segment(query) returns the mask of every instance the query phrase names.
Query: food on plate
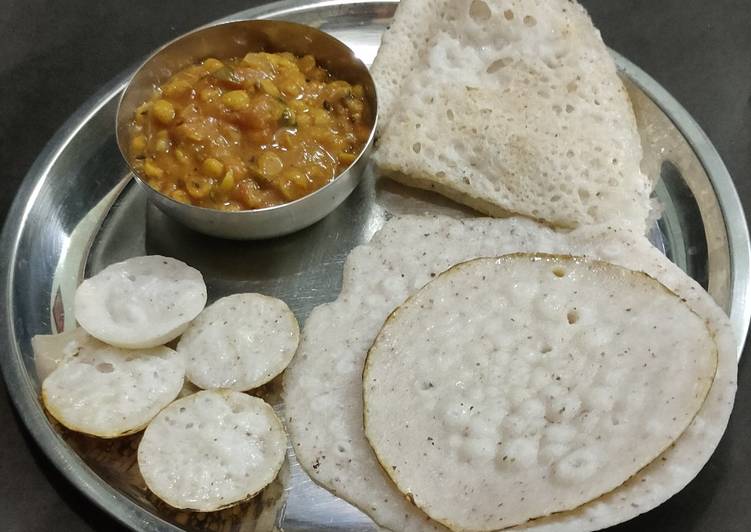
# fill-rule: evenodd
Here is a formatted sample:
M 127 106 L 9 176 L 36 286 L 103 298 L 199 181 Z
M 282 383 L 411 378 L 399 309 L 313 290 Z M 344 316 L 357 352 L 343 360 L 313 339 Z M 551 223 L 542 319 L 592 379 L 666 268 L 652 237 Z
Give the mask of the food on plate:
M 94 338 L 89 337 L 79 341 L 69 342 L 65 349 L 71 349 L 42 383 L 42 400 L 48 412 L 63 425 L 72 430 L 104 438 L 113 438 L 137 432 L 143 429 L 157 413 L 175 399 L 184 384 L 185 366 L 182 356 L 167 347 L 129 350 L 103 344 Z
M 268 382 L 284 370 L 292 359 L 299 343 L 299 326 L 293 313 L 282 300 L 258 294 L 235 294 L 220 299 L 204 309 L 182 336 L 177 347 L 178 352 L 185 356 L 187 367 L 187 378 L 197 386 L 204 389 L 225 388 L 240 391 L 250 390 Z
M 300 327 L 290 309 L 280 300 L 258 294 L 235 294 L 221 299 L 203 311 L 180 340 L 177 352 L 167 347 L 125 349 L 103 343 L 79 328 L 53 335 L 37 335 L 32 340 L 39 379 L 43 379 L 42 399 L 50 415 L 72 430 L 104 438 L 117 438 L 146 429 L 138 450 L 139 467 L 148 488 L 174 508 L 208 512 L 231 506 L 253 496 L 275 478 L 285 458 L 286 432 L 270 406 L 261 399 L 228 389 L 204 392 L 185 380 L 187 359 L 190 363 L 192 380 L 204 387 L 250 389 L 265 383 L 284 370 L 297 348 Z M 111 266 L 82 284 L 76 295 L 76 308 L 85 311 L 81 322 L 96 330 L 100 335 L 133 345 L 172 340 L 204 306 L 207 292 L 200 273 L 177 260 L 159 256 L 137 257 Z
M 736 346 L 727 317 L 706 292 L 644 239 L 653 184 L 640 167 L 642 152 L 633 111 L 612 59 L 584 9 L 572 0 L 402 0 L 373 66 L 383 115 L 375 161 L 384 173 L 407 185 L 435 191 L 486 214 L 516 218 L 396 217 L 381 195 L 367 225 L 372 231 L 389 219 L 369 244 L 354 249 L 345 263 L 342 290 L 337 300 L 314 309 L 302 331 L 286 303 L 260 294 L 232 294 L 204 309 L 208 294 L 201 274 L 182 262 L 158 256 L 136 258 L 110 266 L 78 287 L 74 304 L 81 330 L 32 340 L 46 410 L 66 427 L 105 439 L 146 429 L 137 451 L 139 469 L 149 490 L 175 509 L 211 513 L 246 501 L 274 481 L 285 459 L 287 436 L 271 405 L 244 392 L 266 384 L 286 370 L 282 405 L 296 458 L 314 481 L 363 510 L 382 528 L 407 532 L 519 530 L 582 532 L 615 525 L 659 505 L 689 483 L 712 454 L 728 422 L 736 387 Z M 137 109 L 129 129 L 129 159 L 143 181 L 166 196 L 189 205 L 228 211 L 253 210 L 291 202 L 325 186 L 358 158 L 372 131 L 376 108 L 369 109 L 362 87 L 335 78 L 310 55 L 252 52 L 243 57 L 205 60 L 177 72 Z M 408 209 L 442 209 L 406 195 L 399 198 Z M 278 486 L 263 493 L 282 507 Z M 275 392 L 273 384 L 257 391 L 269 400 Z M 176 351 L 158 345 L 175 340 Z
M 177 201 L 193 205 L 223 210 L 259 209 L 293 201 L 321 188 L 354 162 L 369 137 L 374 119 L 362 87 L 334 77 L 310 55 L 297 57 L 289 53 L 253 53 L 225 60 L 210 58 L 177 72 L 157 90 L 151 98 L 136 110 L 130 130 L 130 158 L 133 165 L 150 186 Z
M 642 150 L 632 107 L 612 59 L 583 7 L 569 0 L 504 0 L 490 3 L 483 0 L 405 0 L 400 3 L 390 28 L 385 32 L 372 71 L 377 84 L 381 117 L 375 162 L 393 178 L 405 184 L 437 192 L 489 215 L 498 216 L 516 213 L 565 228 L 597 223 L 626 224 L 643 234 L 650 205 L 651 182 L 640 170 Z
M 81 283 L 75 293 L 74 310 L 77 321 L 92 336 L 111 345 L 131 349 L 153 347 L 167 343 L 180 335 L 205 306 L 207 295 L 205 283 L 199 271 L 174 258 L 153 255 L 132 258 L 109 266 L 97 274 Z
M 39 381 L 43 381 L 51 372 L 55 370 L 62 360 L 78 352 L 79 347 L 89 336 L 82 328 L 76 327 L 57 334 L 42 334 L 32 337 L 31 342 L 34 355 L 34 360 L 37 378 Z
M 517 218 L 497 220 L 485 218 L 458 220 L 442 217 L 404 217 L 390 220 L 369 244 L 354 249 L 345 263 L 342 291 L 337 301 L 315 308 L 303 329 L 300 349 L 285 373 L 284 388 L 285 414 L 292 444 L 299 462 L 315 481 L 362 509 L 382 526 L 395 530 L 427 530 L 444 529 L 406 500 L 379 465 L 363 432 L 362 373 L 367 352 L 389 314 L 435 276 L 456 264 L 475 258 L 525 252 L 582 255 L 633 270 L 645 272 L 677 294 L 705 322 L 715 339 L 718 351 L 717 372 L 707 397 L 693 422 L 670 449 L 612 492 L 572 510 L 533 521 L 520 527 L 539 531 L 576 532 L 599 529 L 622 522 L 659 505 L 682 488 L 699 472 L 714 450 L 725 429 L 733 405 L 737 371 L 735 341 L 727 317 L 706 292 L 640 235 L 624 229 L 584 228 L 562 234 L 528 220 Z
M 666 450 L 689 425 L 704 402 L 715 375 L 718 351 L 712 334 L 703 321 L 687 304 L 650 276 L 601 261 L 561 255 L 520 253 L 469 261 L 452 267 L 418 291 L 389 316 L 369 351 L 363 373 L 365 434 L 383 467 L 394 483 L 431 517 L 454 530 L 493 531 L 578 507 L 616 488 Z
M 255 495 L 276 477 L 284 461 L 287 439 L 283 427 L 270 406 L 261 399 L 230 390 L 202 391 L 176 401 L 159 413 L 146 429 L 138 449 L 138 466 L 149 489 L 167 503 L 175 508 L 206 512 L 215 511 L 241 502 Z

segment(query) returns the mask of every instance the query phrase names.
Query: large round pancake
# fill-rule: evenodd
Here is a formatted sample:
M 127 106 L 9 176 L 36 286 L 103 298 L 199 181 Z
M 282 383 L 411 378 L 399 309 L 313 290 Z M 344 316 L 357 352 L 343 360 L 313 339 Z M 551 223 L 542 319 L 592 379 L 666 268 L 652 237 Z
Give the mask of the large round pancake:
M 409 186 L 434 191 L 491 216 L 518 213 L 556 226 L 573 227 L 597 223 L 628 224 L 644 232 L 652 183 L 640 169 L 642 150 L 632 107 L 613 60 L 584 8 L 572 0 L 402 0 L 372 65 L 379 98 L 379 136 L 373 161 L 390 177 Z
M 606 228 L 582 229 L 564 235 L 522 218 L 457 220 L 446 217 L 406 217 L 389 220 L 367 245 L 354 249 L 344 266 L 342 291 L 337 301 L 315 308 L 304 328 L 300 347 L 285 375 L 285 402 L 288 428 L 298 460 L 313 480 L 367 512 L 378 524 L 393 530 L 429 530 L 444 529 L 404 499 L 380 467 L 365 438 L 362 426 L 362 370 L 366 354 L 387 316 L 412 293 L 438 273 L 468 259 L 524 251 L 579 254 L 604 260 L 638 271 L 644 271 L 687 300 L 688 305 L 705 320 L 718 341 L 719 355 L 717 374 L 709 395 L 693 423 L 669 450 L 618 489 L 571 512 L 563 512 L 519 527 L 548 532 L 580 532 L 614 525 L 657 506 L 686 485 L 706 463 L 724 432 L 733 404 L 737 377 L 736 345 L 728 319 L 704 290 L 641 236 Z
M 138 447 L 138 464 L 143 477 L 150 490 L 174 508 L 208 512 L 234 505 L 255 495 L 275 478 L 284 460 L 287 438 L 281 423 L 270 406 L 261 399 L 231 390 L 214 390 L 199 392 L 177 400 L 161 412 L 148 426 Z
M 218 300 L 202 311 L 181 337 L 176 350 L 185 356 L 187 367 L 187 378 L 196 385 L 204 389 L 224 388 L 239 391 L 250 390 L 268 382 L 284 370 L 294 355 L 299 341 L 299 326 L 293 313 L 282 300 L 259 294 L 234 294 Z
M 177 396 L 183 386 L 185 371 L 184 359 L 177 353 L 166 347 L 133 350 L 129 350 L 106 345 L 91 337 L 79 337 L 72 346 L 73 351 L 66 354 L 42 383 L 42 398 L 47 411 L 68 429 L 104 438 L 113 438 L 137 432 L 145 427 L 154 416 Z
M 117 346 L 131 349 L 153 347 L 167 343 L 181 334 L 204 307 L 207 295 L 206 286 L 199 271 L 176 259 L 154 255 L 131 258 L 108 266 L 92 277 L 83 281 L 75 292 L 75 315 L 78 322 L 88 333 L 104 342 Z
M 653 460 L 678 438 L 699 411 L 714 378 L 718 358 L 714 339 L 704 322 L 680 298 L 649 276 L 605 262 L 568 256 L 523 253 L 469 261 L 452 267 L 417 292 L 389 316 L 370 350 L 363 375 L 365 433 L 385 470 L 403 492 L 432 517 L 455 530 L 499 530 L 557 512 L 571 510 L 616 488 Z

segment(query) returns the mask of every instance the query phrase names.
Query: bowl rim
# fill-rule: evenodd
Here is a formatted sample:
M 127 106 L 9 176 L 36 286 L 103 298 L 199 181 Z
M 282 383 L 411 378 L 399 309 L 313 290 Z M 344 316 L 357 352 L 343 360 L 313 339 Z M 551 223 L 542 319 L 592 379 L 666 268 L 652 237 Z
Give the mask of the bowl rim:
M 202 212 L 206 214 L 240 217 L 257 216 L 301 204 L 314 196 L 323 194 L 359 163 L 374 143 L 378 122 L 378 100 L 377 87 L 369 67 L 364 62 L 348 45 L 335 36 L 316 27 L 291 21 L 260 18 L 241 18 L 243 19 L 222 20 L 203 25 L 186 32 L 161 45 L 150 53 L 129 76 L 118 98 L 115 116 L 115 136 L 118 149 L 129 170 L 130 175 L 151 194 L 156 194 L 160 199 L 165 200 L 174 208 Z M 335 41 L 351 54 L 372 82 L 374 110 L 372 123 L 368 137 L 355 158 L 349 165 L 340 171 L 323 186 L 289 202 L 256 209 L 246 209 L 235 211 L 229 211 L 179 202 L 171 197 L 155 189 L 136 171 L 125 151 L 118 126 L 120 119 L 123 101 L 133 81 L 152 60 L 172 45 L 188 37 L 206 30 L 224 26 L 241 25 L 254 22 L 275 25 L 297 26 L 318 32 Z

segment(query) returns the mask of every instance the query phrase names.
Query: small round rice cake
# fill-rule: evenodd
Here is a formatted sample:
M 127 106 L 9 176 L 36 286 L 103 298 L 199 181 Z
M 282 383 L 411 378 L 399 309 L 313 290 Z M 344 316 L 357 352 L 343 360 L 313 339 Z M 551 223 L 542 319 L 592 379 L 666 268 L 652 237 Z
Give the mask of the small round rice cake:
M 275 479 L 284 461 L 287 439 L 282 425 L 271 407 L 261 399 L 231 390 L 202 391 L 176 401 L 162 411 L 148 426 L 138 448 L 138 462 L 141 473 L 149 489 L 173 508 L 206 512 L 219 510 L 251 498 Z
M 694 419 L 711 387 L 717 367 L 717 344 L 705 322 L 682 300 L 650 276 L 601 261 L 540 254 L 514 254 L 496 258 L 477 259 L 453 267 L 416 293 L 389 317 L 369 352 L 363 374 L 365 434 L 383 467 L 394 483 L 431 517 L 454 530 L 485 531 L 503 529 L 558 512 L 572 510 L 620 486 L 674 443 Z
M 42 385 L 42 400 L 48 412 L 63 425 L 72 430 L 104 438 L 113 438 L 137 432 L 143 429 L 159 411 L 175 399 L 183 386 L 185 371 L 184 359 L 174 350 L 164 347 L 135 350 L 128 350 L 107 345 L 93 338 L 79 339 L 75 352 L 65 356 L 56 368 L 47 376 Z
M 76 327 L 56 334 L 45 334 L 35 335 L 31 340 L 37 377 L 38 381 L 42 381 L 51 373 L 53 372 L 64 359 L 78 352 L 80 345 L 90 337 L 81 327 Z
M 231 295 L 218 300 L 205 309 L 195 320 L 181 338 L 177 348 L 186 358 L 188 379 L 200 388 L 207 389 L 223 388 L 238 391 L 246 391 L 265 384 L 283 371 L 291 361 L 299 343 L 299 326 L 293 313 L 282 300 L 259 294 L 251 293 Z
M 76 319 L 88 333 L 102 341 L 115 346 L 132 349 L 153 347 L 167 343 L 180 335 L 205 306 L 207 295 L 206 285 L 199 271 L 176 259 L 156 255 L 131 258 L 109 266 L 94 276 L 82 282 L 76 291 L 74 305 Z

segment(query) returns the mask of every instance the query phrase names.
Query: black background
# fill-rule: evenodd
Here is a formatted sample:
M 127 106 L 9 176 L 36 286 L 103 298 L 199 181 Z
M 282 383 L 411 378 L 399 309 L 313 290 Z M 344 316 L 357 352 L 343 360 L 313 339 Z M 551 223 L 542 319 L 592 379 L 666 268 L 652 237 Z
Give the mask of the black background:
M 68 116 L 107 81 L 124 71 L 160 44 L 192 28 L 212 20 L 260 4 L 253 1 L 225 0 L 221 2 L 188 0 L 132 1 L 58 0 L 0 1 L 0 217 L 4 218 L 18 186 L 39 151 Z M 732 176 L 745 206 L 751 199 L 751 0 L 584 0 L 606 43 L 651 74 L 688 109 L 716 145 Z M 12 407 L 4 385 L 0 387 L 0 531 L 91 530 L 118 530 L 117 525 L 92 505 L 53 468 L 30 439 Z M 751 490 L 748 485 L 751 474 L 751 373 L 741 365 L 739 391 L 729 429 L 711 461 L 689 486 L 658 509 L 613 530 L 718 531 L 751 531 Z

